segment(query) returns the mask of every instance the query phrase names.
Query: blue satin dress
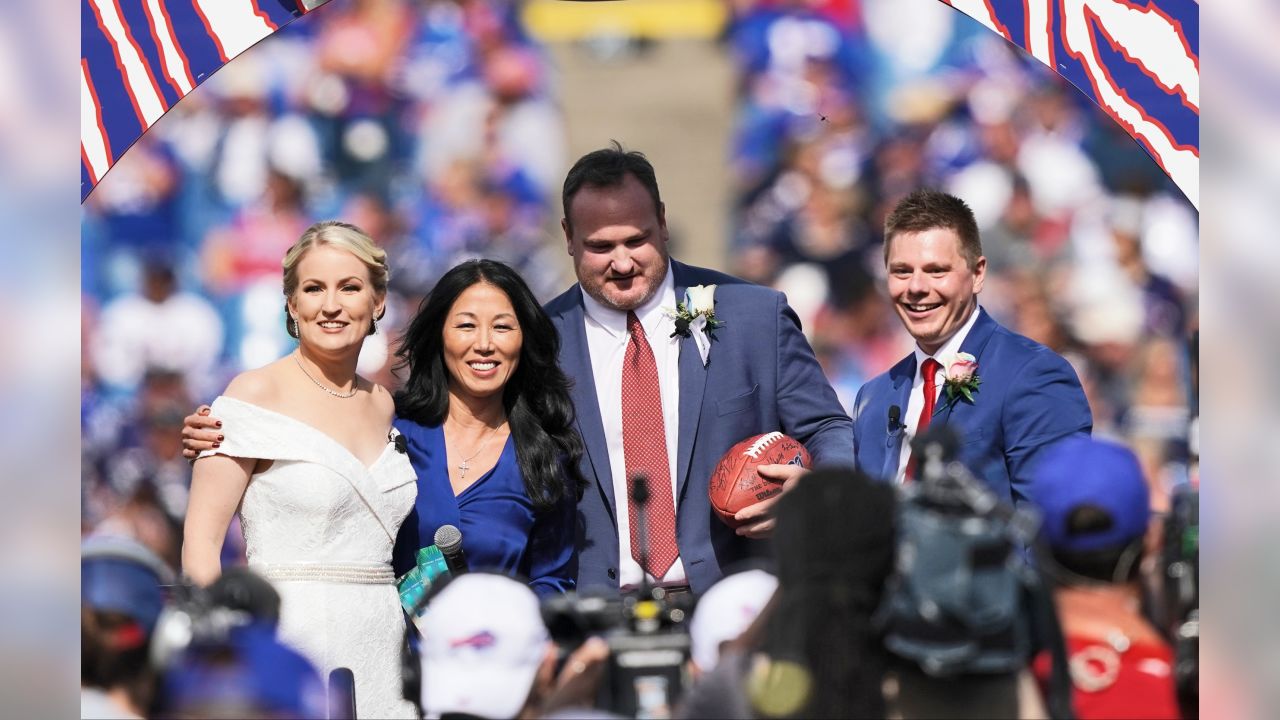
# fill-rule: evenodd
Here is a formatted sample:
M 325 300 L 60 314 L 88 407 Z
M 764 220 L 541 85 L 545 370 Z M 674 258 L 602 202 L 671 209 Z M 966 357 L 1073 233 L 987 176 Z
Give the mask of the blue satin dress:
M 517 459 L 514 438 L 509 437 L 495 466 L 456 497 L 449 479 L 447 454 L 443 429 L 399 418 L 393 423 L 406 440 L 408 457 L 417 475 L 418 492 L 414 508 L 401 526 L 394 549 L 393 565 L 397 578 L 413 567 L 418 549 L 431 545 L 437 528 L 450 523 L 461 531 L 463 546 L 470 571 L 491 571 L 527 580 L 531 589 L 541 597 L 574 590 L 577 567 L 574 524 L 577 504 L 572 496 L 563 499 L 554 507 L 538 514 L 528 496 Z

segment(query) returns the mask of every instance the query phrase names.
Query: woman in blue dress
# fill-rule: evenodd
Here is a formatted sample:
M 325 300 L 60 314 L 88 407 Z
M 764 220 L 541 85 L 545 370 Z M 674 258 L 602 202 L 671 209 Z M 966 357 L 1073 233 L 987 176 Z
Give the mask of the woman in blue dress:
M 407 450 L 418 479 L 417 503 L 397 536 L 393 565 L 397 577 L 414 567 L 418 549 L 432 544 L 436 529 L 447 524 L 459 528 L 469 567 L 525 578 L 540 597 L 574 589 L 576 572 L 575 527 L 576 504 L 585 483 L 577 468 L 583 447 L 575 429 L 569 379 L 558 367 L 559 338 L 550 320 L 521 277 L 507 265 L 491 260 L 471 260 L 454 267 L 437 282 L 407 329 L 397 354 L 409 374 L 396 399 L 396 427 L 407 441 Z
M 417 476 L 418 492 L 414 508 L 399 529 L 393 556 L 393 570 L 398 578 L 415 566 L 418 550 L 432 544 L 436 530 L 446 524 L 459 528 L 470 569 L 492 571 L 527 579 L 539 597 L 573 590 L 577 571 L 575 542 L 576 504 L 585 483 L 577 467 L 584 449 L 575 428 L 569 378 L 558 367 L 559 339 L 554 326 L 521 277 L 507 265 L 491 260 L 471 260 L 454 267 L 439 280 L 408 327 L 397 354 L 409 376 L 395 399 L 397 418 L 394 422 Z M 184 446 L 187 456 L 216 447 L 222 433 L 206 405 L 185 419 Z

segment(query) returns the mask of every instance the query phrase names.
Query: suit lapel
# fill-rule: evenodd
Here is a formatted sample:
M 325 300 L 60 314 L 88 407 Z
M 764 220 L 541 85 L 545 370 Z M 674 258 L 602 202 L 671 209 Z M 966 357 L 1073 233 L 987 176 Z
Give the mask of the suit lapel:
M 996 322 L 979 306 L 976 311 L 979 315 L 969 333 L 960 347 L 960 352 L 968 353 L 975 358 L 980 358 L 982 352 L 997 326 Z M 945 386 L 939 398 L 938 410 L 935 414 L 934 421 L 947 424 L 957 405 L 965 401 L 961 399 L 954 402 L 947 401 Z M 981 363 L 979 363 L 979 377 L 981 373 Z M 982 392 L 979 388 L 978 395 Z
M 567 311 L 556 317 L 562 343 L 561 358 L 561 368 L 574 380 L 571 394 L 575 410 L 577 425 L 596 479 L 610 506 L 616 513 L 616 504 L 608 448 L 604 432 L 585 329 L 585 312 L 580 295 Z
M 892 386 L 888 405 L 897 405 L 903 414 L 908 411 L 911 388 L 916 369 L 915 354 L 913 352 L 889 370 Z M 896 428 L 888 433 L 886 441 L 885 454 L 880 477 L 896 478 L 901 454 L 901 446 L 905 429 L 906 418 L 904 415 Z M 886 424 L 887 422 L 887 406 L 886 408 Z
M 688 478 L 693 450 L 698 429 L 708 373 L 692 336 L 679 340 L 679 413 L 677 443 L 677 498 L 682 497 Z M 687 266 L 672 261 L 674 291 L 677 302 L 682 300 L 690 280 Z

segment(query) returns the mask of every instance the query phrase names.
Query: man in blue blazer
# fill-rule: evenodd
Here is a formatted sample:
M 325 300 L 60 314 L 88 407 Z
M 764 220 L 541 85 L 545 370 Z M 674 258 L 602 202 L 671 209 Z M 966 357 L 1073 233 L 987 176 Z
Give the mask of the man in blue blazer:
M 922 425 L 944 424 L 959 432 L 961 443 L 959 459 L 1005 500 L 1023 502 L 1040 450 L 1064 437 L 1091 433 L 1091 413 L 1076 373 L 1064 359 L 1046 347 L 1001 326 L 977 304 L 987 269 L 973 212 L 960 198 L 925 188 L 906 196 L 886 219 L 884 243 L 889 295 L 897 314 L 917 344 L 914 352 L 860 389 L 854 405 L 854 440 L 857 465 L 870 475 L 901 483 L 911 463 L 909 441 Z M 976 361 L 976 379 L 968 384 L 969 395 L 947 393 L 948 368 L 959 358 L 952 375 L 964 376 Z M 921 371 L 930 358 L 940 363 L 930 380 Z M 925 397 L 927 385 L 932 385 L 932 398 Z
M 782 294 L 721 273 L 669 260 L 666 219 L 653 168 L 643 155 L 615 145 L 582 157 L 569 172 L 564 185 L 562 226 L 579 282 L 546 306 L 561 337 L 560 367 L 575 381 L 573 392 L 578 425 L 586 449 L 581 467 L 590 484 L 579 504 L 579 590 L 617 590 L 638 586 L 646 573 L 653 584 L 701 593 L 722 576 L 724 567 L 752 555 L 756 541 L 772 532 L 770 509 L 776 497 L 744 509 L 736 516 L 747 523 L 735 531 L 714 516 L 708 500 L 708 479 L 722 455 L 734 444 L 752 435 L 779 430 L 802 441 L 811 452 L 815 465 L 853 465 L 850 424 Z M 651 477 L 647 544 L 651 555 L 666 555 L 666 560 L 641 569 L 634 511 L 629 508 L 627 479 L 639 469 Z M 691 303 L 686 309 L 714 308 L 715 328 L 696 316 L 691 324 L 673 317 L 677 300 Z M 789 487 L 802 472 L 796 466 L 772 465 L 760 470 Z M 639 384 L 631 372 L 650 379 Z M 647 466 L 636 457 L 656 458 Z

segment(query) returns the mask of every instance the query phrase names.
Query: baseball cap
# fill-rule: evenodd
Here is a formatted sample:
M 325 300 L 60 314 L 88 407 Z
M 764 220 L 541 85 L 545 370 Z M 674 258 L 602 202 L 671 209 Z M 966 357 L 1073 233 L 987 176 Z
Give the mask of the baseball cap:
M 269 625 L 255 623 L 231 629 L 225 641 L 195 645 L 187 649 L 161 680 L 160 703 L 163 716 L 188 714 L 210 717 L 236 717 L 257 716 L 311 718 L 325 718 L 327 702 L 325 686 L 313 665 L 298 652 L 280 642 Z
M 539 666 L 546 655 L 549 639 L 536 596 L 526 585 L 504 576 L 482 573 L 468 573 L 452 579 L 431 601 L 417 624 L 422 633 L 422 704 L 428 718 L 437 718 L 443 713 L 460 713 L 487 718 L 514 718 L 527 699 Z
M 1149 491 L 1137 458 L 1131 450 L 1117 443 L 1086 437 L 1071 437 L 1056 443 L 1044 451 L 1034 473 L 1029 496 L 1042 512 L 1044 537 L 1054 551 L 1083 552 L 1121 547 L 1146 533 L 1150 516 Z M 1073 511 L 1084 506 L 1094 506 L 1112 519 L 1109 526 L 1085 533 L 1069 531 L 1068 522 Z
M 754 569 L 727 576 L 715 584 L 703 594 L 695 608 L 689 627 L 692 659 L 704 672 L 712 669 L 718 664 L 721 644 L 737 637 L 755 620 L 778 586 L 777 577 L 763 570 Z
M 116 612 L 126 615 L 141 625 L 148 635 L 153 631 L 164 604 L 164 595 L 161 585 L 172 583 L 172 573 L 162 560 L 142 544 L 127 536 L 102 534 L 90 536 L 81 542 L 81 597 L 83 605 L 98 611 Z

